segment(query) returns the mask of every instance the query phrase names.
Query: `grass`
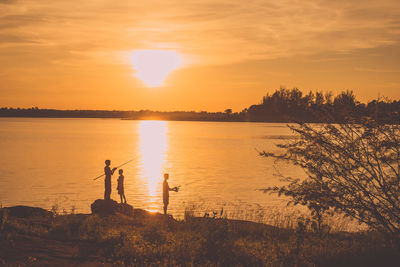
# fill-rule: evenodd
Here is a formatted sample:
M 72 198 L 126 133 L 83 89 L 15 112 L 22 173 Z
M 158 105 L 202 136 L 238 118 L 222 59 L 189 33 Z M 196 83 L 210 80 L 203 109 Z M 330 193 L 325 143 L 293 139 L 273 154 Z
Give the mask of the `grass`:
M 75 263 L 90 263 L 109 266 L 396 266 L 400 259 L 399 249 L 376 233 L 371 231 L 345 232 L 334 229 L 335 225 L 339 225 L 339 220 L 334 220 L 319 232 L 312 226 L 312 220 L 303 214 L 293 212 L 289 213 L 266 210 L 256 210 L 252 216 L 249 212 L 227 209 L 212 212 L 213 218 L 204 218 L 196 216 L 202 213 L 201 208 L 192 206 L 186 210 L 184 219 L 179 221 L 161 215 L 138 211 L 136 216 L 129 217 L 121 214 L 107 217 L 81 214 L 60 214 L 51 218 L 16 218 L 8 215 L 5 209 L 0 210 L 1 225 L 0 242 L 0 263 L 15 264 L 25 263 L 34 257 L 38 266 L 59 248 L 66 244 L 63 256 L 52 261 L 62 260 L 61 264 L 67 265 L 65 260 Z M 33 238 L 38 250 L 47 245 L 48 253 L 31 256 L 33 248 L 24 253 L 24 249 Z M 251 218 L 259 223 L 241 220 L 241 216 Z M 261 223 L 268 220 L 269 224 Z M 71 247 L 71 252 L 67 248 Z

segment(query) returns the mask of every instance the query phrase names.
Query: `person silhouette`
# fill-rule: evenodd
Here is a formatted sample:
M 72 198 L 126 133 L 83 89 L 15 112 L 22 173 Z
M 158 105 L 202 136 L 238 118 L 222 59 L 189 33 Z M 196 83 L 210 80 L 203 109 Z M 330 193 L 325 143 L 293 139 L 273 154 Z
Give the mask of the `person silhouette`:
M 123 169 L 119 169 L 118 185 L 117 188 L 118 194 L 120 195 L 121 201 L 121 205 L 123 202 L 123 198 L 125 204 L 127 203 L 126 198 L 124 192 L 124 182 Z
M 167 180 L 169 179 L 169 174 L 167 173 L 164 174 L 163 189 L 163 197 L 164 209 L 164 213 L 166 216 L 169 203 L 169 191 L 173 191 L 178 192 L 178 187 L 170 188 Z
M 106 166 L 104 167 L 105 179 L 105 188 L 104 199 L 106 200 L 110 200 L 111 192 L 111 177 L 114 173 L 117 168 L 115 168 L 111 169 L 110 167 L 111 161 L 109 160 L 105 160 L 105 162 Z

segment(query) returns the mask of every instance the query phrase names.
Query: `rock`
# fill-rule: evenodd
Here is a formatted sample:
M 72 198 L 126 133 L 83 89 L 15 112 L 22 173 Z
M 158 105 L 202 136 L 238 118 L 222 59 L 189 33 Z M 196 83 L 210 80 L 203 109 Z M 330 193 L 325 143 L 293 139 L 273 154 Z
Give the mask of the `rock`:
M 41 208 L 36 207 L 22 206 L 16 206 L 12 207 L 7 207 L 3 209 L 6 210 L 8 215 L 14 217 L 22 218 L 35 217 L 39 217 L 50 218 L 53 216 L 52 212 L 46 210 Z
M 94 203 L 91 204 L 91 208 L 92 214 L 98 214 L 103 216 L 106 215 L 110 215 L 118 213 L 121 213 L 127 215 L 133 215 L 133 208 L 131 205 L 127 204 L 120 204 L 113 200 L 96 199 Z
M 97 199 L 94 203 L 91 204 L 91 208 L 92 214 L 107 215 L 115 214 L 118 210 L 118 204 L 116 201 L 112 200 Z
M 134 208 L 131 205 L 127 204 L 118 204 L 119 206 L 119 212 L 124 214 L 126 215 L 133 216 L 134 212 Z
M 144 218 L 142 219 L 149 218 L 162 218 L 164 219 L 169 217 L 157 212 L 151 212 L 146 210 L 140 209 L 134 209 L 134 216 L 138 218 Z

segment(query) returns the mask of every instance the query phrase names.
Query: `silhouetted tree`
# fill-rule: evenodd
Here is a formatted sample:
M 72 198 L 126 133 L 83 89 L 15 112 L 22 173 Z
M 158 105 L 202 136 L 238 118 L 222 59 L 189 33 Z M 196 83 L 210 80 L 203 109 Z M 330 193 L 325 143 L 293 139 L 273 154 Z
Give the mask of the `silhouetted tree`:
M 287 161 L 303 168 L 307 174 L 307 178 L 303 180 L 292 178 L 287 178 L 289 183 L 283 186 L 267 188 L 263 191 L 285 195 L 291 198 L 291 203 L 307 206 L 311 211 L 313 215 L 320 216 L 326 212 L 333 212 L 342 213 L 353 218 L 390 237 L 400 240 L 400 125 L 394 125 L 380 124 L 370 119 L 362 119 L 360 123 L 328 124 L 314 126 L 307 124 L 300 124 L 293 126 L 289 126 L 296 134 L 297 138 L 277 146 L 285 150 L 281 153 L 262 152 L 261 155 Z
M 227 114 L 232 114 L 232 109 L 226 109 L 225 112 Z
M 354 117 L 354 113 L 356 105 L 356 99 L 354 94 L 353 91 L 351 91 L 347 90 L 347 91 L 341 93 L 337 96 L 334 98 L 333 105 L 335 117 L 337 121 L 342 121 L 349 117 Z
M 324 96 L 322 92 L 318 92 L 318 90 L 315 95 L 315 100 L 314 102 L 315 106 L 320 107 L 324 105 L 325 101 L 325 100 Z

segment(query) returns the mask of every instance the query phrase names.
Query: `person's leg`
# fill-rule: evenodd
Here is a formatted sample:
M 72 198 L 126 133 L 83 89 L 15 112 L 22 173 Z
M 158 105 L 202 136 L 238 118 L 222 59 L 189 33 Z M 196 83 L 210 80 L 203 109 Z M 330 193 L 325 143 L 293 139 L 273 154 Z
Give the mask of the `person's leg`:
M 106 181 L 105 184 L 105 195 L 104 199 L 106 200 L 110 200 L 111 192 L 111 181 Z
M 123 196 L 124 195 L 120 194 L 121 204 L 123 203 Z
M 126 198 L 124 193 L 123 195 L 123 199 L 124 197 L 125 205 L 127 203 Z
M 111 190 L 108 188 L 106 188 L 105 191 L 104 199 L 106 200 L 110 200 Z

